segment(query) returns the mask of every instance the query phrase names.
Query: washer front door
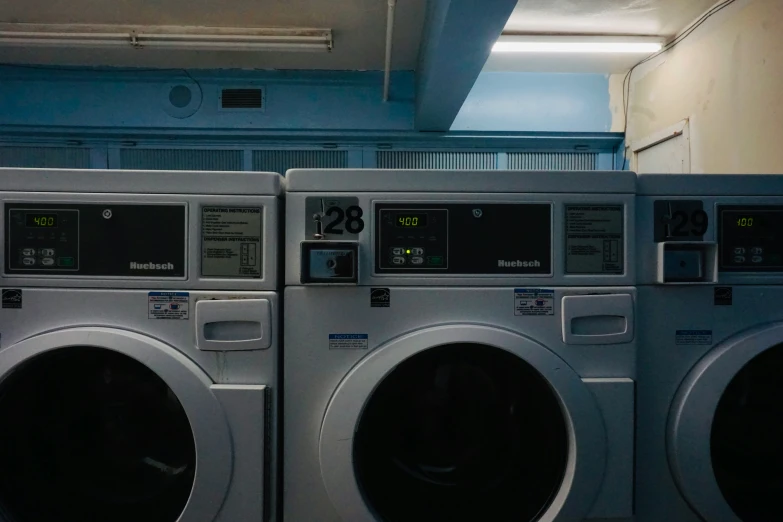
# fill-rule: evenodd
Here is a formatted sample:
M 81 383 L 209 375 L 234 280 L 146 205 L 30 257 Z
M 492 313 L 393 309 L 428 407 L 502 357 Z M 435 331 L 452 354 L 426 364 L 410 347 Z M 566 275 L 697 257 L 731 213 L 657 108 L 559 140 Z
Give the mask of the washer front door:
M 667 434 L 667 449 L 674 478 L 689 504 L 708 522 L 766 522 L 783 519 L 783 432 L 783 324 L 774 324 L 744 332 L 715 347 L 695 365 L 681 385 L 670 410 Z
M 224 501 L 232 472 L 231 438 L 223 409 L 210 388 L 212 382 L 200 368 L 173 347 L 137 333 L 111 328 L 85 327 L 54 331 L 31 337 L 0 351 L 0 519 L 9 522 L 39 522 L 45 520 L 61 522 L 109 521 L 116 522 L 213 522 Z
M 601 485 L 606 464 L 606 436 L 602 417 L 590 390 L 564 361 L 539 343 L 509 331 L 477 325 L 452 325 L 429 328 L 404 335 L 376 349 L 355 366 L 340 384 L 327 407 L 320 434 L 320 456 L 322 476 L 331 501 L 345 521 L 425 522 L 434 520 L 559 521 L 580 520 L 587 515 Z

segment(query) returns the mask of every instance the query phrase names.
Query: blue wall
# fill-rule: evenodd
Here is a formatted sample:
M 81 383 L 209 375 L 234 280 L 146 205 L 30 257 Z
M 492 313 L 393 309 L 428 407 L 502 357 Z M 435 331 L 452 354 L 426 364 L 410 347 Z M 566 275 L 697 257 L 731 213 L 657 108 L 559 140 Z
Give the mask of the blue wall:
M 148 129 L 263 129 L 296 130 L 329 129 L 352 130 L 366 129 L 409 130 L 413 129 L 413 72 L 396 72 L 393 77 L 390 103 L 382 103 L 382 72 L 191 71 L 175 70 L 170 71 L 60 70 L 2 67 L 0 71 L 0 125 L 143 128 Z M 263 112 L 241 111 L 228 112 L 219 110 L 219 88 L 230 86 L 261 86 L 265 88 L 266 108 Z M 171 86 L 177 84 L 194 84 L 202 89 L 203 97 L 202 106 L 189 118 L 180 119 L 170 116 L 163 108 L 168 105 L 168 94 Z
M 257 130 L 298 131 L 330 130 L 339 131 L 414 131 L 414 73 L 396 71 L 392 76 L 390 102 L 382 103 L 382 72 L 257 71 L 111 70 L 28 68 L 0 66 L 0 125 L 5 133 L 17 128 L 62 128 L 81 129 L 112 128 L 198 132 Z M 546 132 L 607 132 L 611 124 L 607 78 L 603 75 L 508 73 L 482 73 L 453 124 L 452 130 Z M 262 85 L 266 92 L 264 112 L 228 112 L 219 110 L 218 95 L 221 87 Z M 178 119 L 165 112 L 170 86 L 180 83 L 197 85 L 203 93 L 203 101 L 198 111 L 188 118 Z
M 450 130 L 491 131 L 543 131 L 566 132 L 608 132 L 611 127 L 611 113 L 609 107 L 609 94 L 608 77 L 600 74 L 576 74 L 489 72 L 480 75 Z

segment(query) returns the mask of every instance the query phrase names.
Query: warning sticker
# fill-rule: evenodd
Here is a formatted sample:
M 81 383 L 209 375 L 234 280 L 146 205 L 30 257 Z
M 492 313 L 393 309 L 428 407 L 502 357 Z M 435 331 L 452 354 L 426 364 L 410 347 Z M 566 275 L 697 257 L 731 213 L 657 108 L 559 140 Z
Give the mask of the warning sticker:
M 189 317 L 189 292 L 149 292 L 148 297 L 148 319 L 164 319 L 187 320 Z
M 514 289 L 514 315 L 520 316 L 529 315 L 537 316 L 546 315 L 554 315 L 554 290 L 544 289 Z
M 675 334 L 675 345 L 712 345 L 712 330 L 677 330 Z
M 614 274 L 623 272 L 623 254 L 624 248 L 623 225 L 623 206 L 577 205 L 567 205 L 565 212 L 566 246 L 566 273 L 575 274 Z
M 262 277 L 262 208 L 216 207 L 202 207 L 202 257 L 201 276 L 234 277 Z
M 328 337 L 330 350 L 342 349 L 343 350 L 363 350 L 368 348 L 368 334 L 329 334 Z

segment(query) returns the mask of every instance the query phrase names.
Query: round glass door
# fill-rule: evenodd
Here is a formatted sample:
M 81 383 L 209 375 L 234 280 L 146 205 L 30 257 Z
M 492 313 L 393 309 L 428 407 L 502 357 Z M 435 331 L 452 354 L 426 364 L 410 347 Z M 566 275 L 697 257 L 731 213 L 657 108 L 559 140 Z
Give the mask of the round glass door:
M 116 351 L 88 346 L 73 346 L 44 352 L 18 365 L 0 384 L 0 513 L 15 522 L 55 521 L 60 522 L 108 521 L 117 522 L 176 522 L 184 510 L 193 487 L 197 460 L 194 438 L 188 418 L 177 396 L 155 372 L 135 359 Z
M 356 479 L 365 501 L 379 519 L 388 522 L 447 520 L 533 521 L 546 510 L 561 487 L 568 459 L 568 432 L 559 401 L 547 381 L 524 360 L 503 349 L 472 343 L 460 343 L 430 348 L 403 361 L 381 381 L 367 402 L 359 420 L 354 440 L 353 457 Z
M 718 486 L 726 501 L 737 516 L 744 522 L 764 522 L 783 519 L 783 472 L 783 366 L 783 345 L 777 345 L 752 358 L 730 381 L 718 403 L 712 425 L 710 443 L 712 467 Z

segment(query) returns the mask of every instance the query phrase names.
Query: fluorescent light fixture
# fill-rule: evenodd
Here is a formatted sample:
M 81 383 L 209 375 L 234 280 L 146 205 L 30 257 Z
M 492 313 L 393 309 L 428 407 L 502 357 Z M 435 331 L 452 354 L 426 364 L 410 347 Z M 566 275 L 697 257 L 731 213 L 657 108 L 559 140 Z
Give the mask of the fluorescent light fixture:
M 331 29 L 258 29 L 236 28 L 213 28 L 178 26 L 123 26 L 87 25 L 81 26 L 49 24 L 0 24 L 0 46 L 45 47 L 65 47 L 159 49 L 213 51 L 280 51 L 325 52 L 331 51 L 333 44 Z
M 599 36 L 590 35 L 582 36 L 558 36 L 554 35 L 528 36 L 509 36 L 502 36 L 494 45 L 492 51 L 499 53 L 620 53 L 651 54 L 662 49 L 662 41 L 658 38 Z

